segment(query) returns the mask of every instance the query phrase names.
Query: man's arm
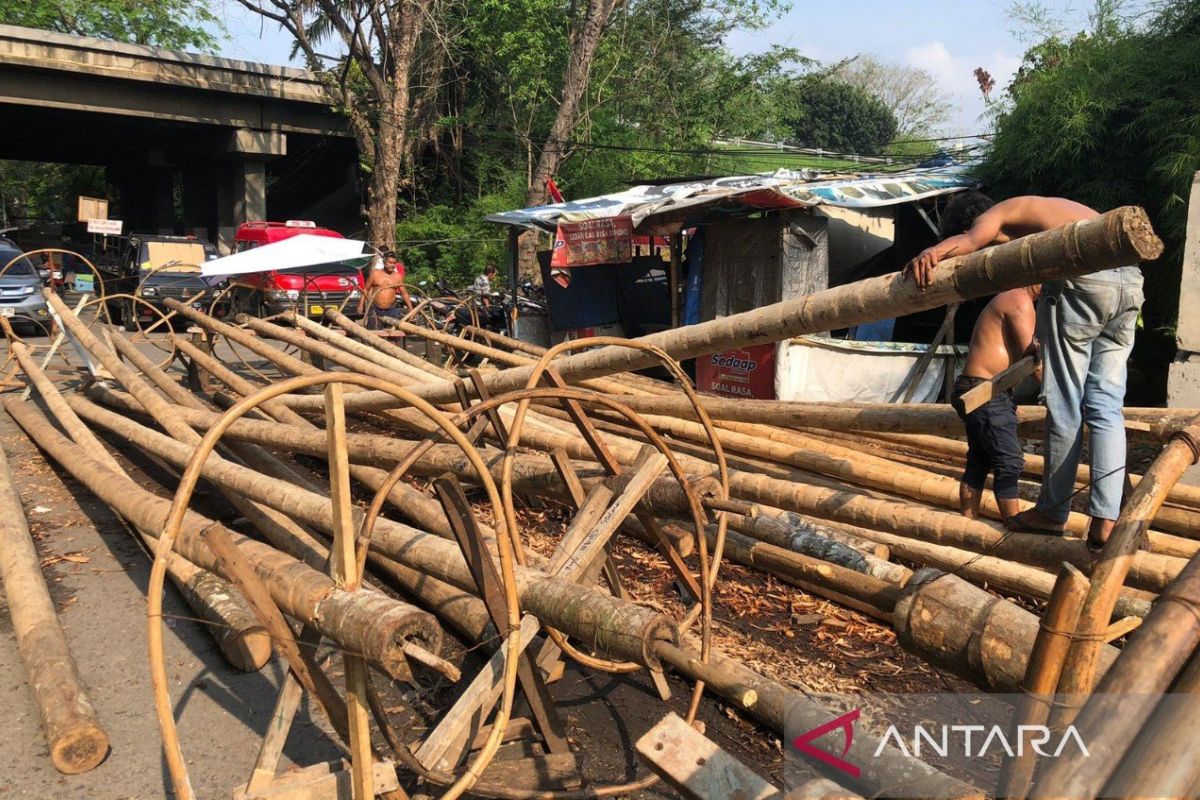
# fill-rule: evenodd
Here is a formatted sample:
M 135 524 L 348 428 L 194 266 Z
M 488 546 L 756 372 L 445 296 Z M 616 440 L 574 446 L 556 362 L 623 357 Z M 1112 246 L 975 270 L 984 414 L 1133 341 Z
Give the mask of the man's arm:
M 911 274 L 918 286 L 924 288 L 929 284 L 931 271 L 936 264 L 950 256 L 959 256 L 975 252 L 994 243 L 998 238 L 1012 211 L 1010 201 L 1003 201 L 979 216 L 971 228 L 962 234 L 950 237 L 926 249 L 904 266 L 902 273 L 906 275 Z
M 364 313 L 366 300 L 376 282 L 376 270 L 370 269 L 368 276 L 364 284 L 362 293 L 359 298 L 358 307 L 358 314 Z
M 413 304 L 410 297 L 403 280 L 401 280 L 396 287 L 405 305 L 409 311 L 413 311 Z

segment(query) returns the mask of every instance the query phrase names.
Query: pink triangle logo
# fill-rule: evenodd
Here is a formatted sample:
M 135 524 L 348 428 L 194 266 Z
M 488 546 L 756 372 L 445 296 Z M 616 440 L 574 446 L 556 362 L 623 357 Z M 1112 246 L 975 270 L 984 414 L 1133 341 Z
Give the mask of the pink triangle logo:
M 854 730 L 853 725 L 860 718 L 861 709 L 855 709 L 820 726 L 799 735 L 793 740 L 792 745 L 795 749 L 829 766 L 844 772 L 855 778 L 860 777 L 861 772 L 860 768 L 844 759 L 852 744 Z M 837 756 L 816 747 L 812 743 L 826 734 L 839 729 L 845 733 L 845 743 L 841 755 Z

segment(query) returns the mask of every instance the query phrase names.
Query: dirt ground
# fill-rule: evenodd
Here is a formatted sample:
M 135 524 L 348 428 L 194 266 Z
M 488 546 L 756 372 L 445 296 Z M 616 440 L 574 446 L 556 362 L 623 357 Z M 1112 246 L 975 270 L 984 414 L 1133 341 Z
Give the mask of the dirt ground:
M 23 502 L 68 639 L 113 747 L 108 758 L 95 772 L 66 777 L 53 770 L 5 609 L 0 610 L 0 702 L 6 710 L 7 735 L 0 740 L 0 798 L 82 797 L 97 800 L 145 800 L 170 796 L 152 702 L 147 664 L 145 595 L 150 560 L 119 519 L 62 471 L 50 466 L 6 415 L 0 414 L 0 440 L 13 465 Z M 967 687 L 900 649 L 890 628 L 756 572 L 725 565 L 715 612 L 715 638 L 720 648 L 790 686 L 817 693 L 955 691 Z M 259 674 L 242 673 L 228 667 L 208 635 L 189 615 L 172 586 L 167 588 L 166 652 L 176 713 L 195 788 L 200 797 L 227 797 L 248 777 L 283 674 L 276 660 Z M 613 677 L 572 668 L 552 688 L 589 782 L 624 782 L 643 772 L 633 753 L 632 744 L 670 709 L 683 714 L 692 686 L 672 676 L 673 699 L 664 705 L 644 677 Z M 708 736 L 768 778 L 780 780 L 783 747 L 778 736 L 746 720 L 709 695 L 699 710 Z M 614 552 L 622 574 L 638 599 L 674 613 L 680 609 L 679 595 L 661 558 L 623 540 Z M 339 757 L 339 747 L 306 707 L 285 748 L 286 763 L 306 765 Z M 390 686 L 387 695 L 400 705 L 415 705 L 417 713 L 398 720 L 405 737 L 416 741 L 435 720 L 420 712 L 447 707 L 456 690 L 442 682 L 415 693 L 407 686 Z M 566 515 L 560 507 L 537 504 L 524 509 L 528 540 L 536 550 L 553 546 Z M 154 492 L 170 494 L 156 479 L 171 480 L 135 455 L 136 475 Z M 208 513 L 228 519 L 232 516 L 219 499 L 210 495 Z M 70 353 L 73 366 L 56 371 L 60 383 L 78 374 L 79 359 Z M 675 796 L 664 789 L 652 789 L 636 797 Z M 463 672 L 470 676 L 475 659 L 468 659 Z

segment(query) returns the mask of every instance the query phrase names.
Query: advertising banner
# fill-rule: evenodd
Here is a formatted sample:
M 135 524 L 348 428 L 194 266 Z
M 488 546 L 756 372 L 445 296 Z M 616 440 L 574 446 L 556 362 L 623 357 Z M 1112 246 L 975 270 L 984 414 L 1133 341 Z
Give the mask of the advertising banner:
M 567 268 L 603 264 L 629 262 L 632 258 L 632 219 L 626 215 L 576 222 L 563 222 L 558 224 L 551 262 L 552 268 Z
M 701 392 L 735 398 L 775 399 L 775 344 L 770 343 L 729 350 L 697 358 L 696 375 L 698 388 Z

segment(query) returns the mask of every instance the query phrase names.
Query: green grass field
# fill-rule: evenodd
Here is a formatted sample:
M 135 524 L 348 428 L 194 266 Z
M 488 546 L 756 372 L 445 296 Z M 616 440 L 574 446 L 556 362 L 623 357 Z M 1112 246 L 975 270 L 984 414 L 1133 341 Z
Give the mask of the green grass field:
M 740 174 L 771 172 L 781 168 L 860 172 L 883 172 L 905 169 L 911 166 L 913 162 L 901 159 L 890 165 L 873 161 L 859 161 L 838 159 L 788 151 L 767 152 L 763 147 L 744 145 L 714 145 L 715 149 L 726 151 L 728 155 L 723 154 L 706 156 L 711 173 Z

